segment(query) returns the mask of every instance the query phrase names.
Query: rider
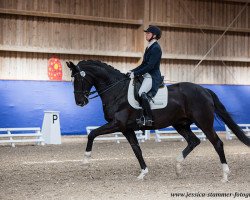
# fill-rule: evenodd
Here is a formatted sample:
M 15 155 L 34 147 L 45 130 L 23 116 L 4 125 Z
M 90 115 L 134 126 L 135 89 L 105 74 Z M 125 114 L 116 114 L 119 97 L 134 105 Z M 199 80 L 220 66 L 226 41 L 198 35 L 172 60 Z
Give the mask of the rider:
M 140 65 L 134 69 L 128 72 L 129 77 L 132 78 L 142 75 L 144 79 L 140 88 L 139 93 L 140 98 L 142 107 L 144 112 L 144 121 L 143 125 L 150 126 L 152 126 L 153 121 L 152 117 L 152 113 L 149 102 L 150 102 L 150 98 L 149 99 L 148 94 L 150 91 L 150 96 L 151 98 L 154 97 L 157 92 L 159 87 L 163 81 L 161 75 L 160 68 L 160 64 L 162 53 L 161 48 L 158 42 L 157 42 L 161 37 L 161 31 L 159 27 L 150 25 L 147 30 L 144 30 L 146 39 L 148 41 L 148 45 L 145 51 L 141 65 Z

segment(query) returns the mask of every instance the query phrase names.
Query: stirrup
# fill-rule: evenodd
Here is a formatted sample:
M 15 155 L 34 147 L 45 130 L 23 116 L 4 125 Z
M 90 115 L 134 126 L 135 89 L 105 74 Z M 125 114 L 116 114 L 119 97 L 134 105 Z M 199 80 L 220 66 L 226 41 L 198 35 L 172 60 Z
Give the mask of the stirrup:
M 146 119 L 145 116 L 140 117 L 142 118 L 136 119 L 136 121 L 139 126 L 139 127 L 148 126 L 152 126 L 153 124 L 153 120 L 151 119 Z
M 145 117 L 143 116 L 139 117 L 141 118 L 136 119 L 136 122 L 139 127 L 143 127 L 145 123 Z
M 153 126 L 153 120 L 151 119 L 147 119 L 149 120 L 145 120 L 145 124 L 143 125 L 148 126 Z

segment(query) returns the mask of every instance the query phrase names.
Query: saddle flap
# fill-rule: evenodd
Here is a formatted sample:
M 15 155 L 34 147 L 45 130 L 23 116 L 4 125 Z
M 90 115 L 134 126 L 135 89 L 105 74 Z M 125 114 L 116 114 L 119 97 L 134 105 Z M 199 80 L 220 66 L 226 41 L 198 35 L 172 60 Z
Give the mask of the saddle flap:
M 138 80 L 136 81 L 133 80 L 135 79 L 131 79 L 129 86 L 128 93 L 128 101 L 131 106 L 136 109 L 141 109 L 141 107 L 139 103 L 139 97 L 138 92 L 140 88 L 141 82 L 142 84 L 143 78 L 138 84 Z M 150 101 L 150 105 L 152 110 L 155 109 L 161 109 L 167 106 L 168 98 L 168 90 L 166 86 L 165 86 L 161 88 L 160 87 L 157 93 L 152 99 L 152 101 Z

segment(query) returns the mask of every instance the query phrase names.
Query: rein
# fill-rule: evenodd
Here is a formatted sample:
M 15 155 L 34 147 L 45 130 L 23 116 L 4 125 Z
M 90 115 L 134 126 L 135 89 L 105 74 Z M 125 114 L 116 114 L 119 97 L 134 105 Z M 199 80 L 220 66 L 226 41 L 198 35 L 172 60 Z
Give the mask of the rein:
M 103 94 L 111 89 L 117 85 L 121 82 L 122 82 L 129 79 L 130 78 L 125 78 L 127 79 L 123 79 L 119 81 L 118 81 L 107 86 L 108 87 L 104 89 L 99 91 L 97 90 L 93 91 L 88 93 L 88 95 L 92 95 L 93 94 L 98 93 L 98 94 L 92 97 L 89 97 L 89 99 L 93 99 L 101 95 L 102 94 Z

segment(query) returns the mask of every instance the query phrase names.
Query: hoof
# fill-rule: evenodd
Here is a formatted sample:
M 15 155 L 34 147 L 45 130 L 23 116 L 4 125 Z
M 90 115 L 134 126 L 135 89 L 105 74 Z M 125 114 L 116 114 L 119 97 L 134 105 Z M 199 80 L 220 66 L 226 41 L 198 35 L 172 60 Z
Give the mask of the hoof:
M 84 156 L 83 163 L 84 164 L 89 164 L 91 162 L 91 158 L 87 156 Z
M 85 152 L 83 162 L 83 164 L 89 164 L 90 163 L 91 155 L 91 151 L 87 152 Z
M 221 179 L 222 184 L 223 183 L 226 183 L 230 181 L 227 179 Z
M 140 174 L 137 178 L 137 180 L 143 180 L 146 175 L 148 172 L 148 168 L 144 168 L 146 169 L 142 169 Z
M 181 164 L 184 160 L 183 154 L 180 154 L 176 159 L 177 163 L 176 164 L 176 175 L 179 176 L 180 176 L 181 172 L 182 172 L 182 168 Z
M 230 173 L 230 172 L 229 168 L 227 164 L 222 164 L 223 172 L 223 179 L 221 180 L 223 183 L 230 182 L 228 181 L 228 177 Z
M 90 162 L 90 158 L 84 158 L 82 163 L 85 165 L 89 164 Z
M 176 175 L 179 177 L 182 171 L 181 163 L 178 162 L 176 165 Z

